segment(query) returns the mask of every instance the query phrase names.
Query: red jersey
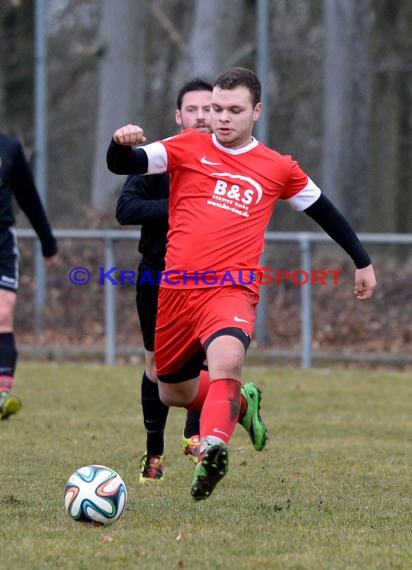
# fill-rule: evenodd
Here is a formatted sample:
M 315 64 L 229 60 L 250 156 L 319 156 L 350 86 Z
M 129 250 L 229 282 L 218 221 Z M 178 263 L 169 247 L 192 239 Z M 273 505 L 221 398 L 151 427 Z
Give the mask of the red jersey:
M 248 146 L 237 149 L 226 148 L 219 144 L 215 136 L 189 129 L 178 135 L 143 147 L 148 157 L 148 173 L 170 172 L 171 184 L 169 204 L 169 228 L 165 270 L 161 286 L 186 288 L 242 284 L 257 292 L 262 271 L 259 262 L 264 246 L 264 233 L 278 199 L 288 200 L 295 209 L 304 210 L 318 199 L 320 191 L 290 156 L 282 155 L 253 139 Z

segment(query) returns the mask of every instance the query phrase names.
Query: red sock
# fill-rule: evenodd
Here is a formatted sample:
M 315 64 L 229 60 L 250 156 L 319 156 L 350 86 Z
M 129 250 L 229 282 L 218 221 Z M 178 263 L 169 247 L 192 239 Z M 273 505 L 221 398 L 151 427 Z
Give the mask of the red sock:
M 202 410 L 204 402 L 206 398 L 210 386 L 209 375 L 207 371 L 201 371 L 199 379 L 197 395 L 191 403 L 184 407 L 189 411 L 195 411 L 199 412 Z
M 14 378 L 12 376 L 8 376 L 4 375 L 5 376 L 0 376 L 0 392 L 5 392 L 9 393 L 11 390 L 14 382 Z
M 226 443 L 230 440 L 236 426 L 239 417 L 240 405 L 240 396 L 241 384 L 238 380 L 230 379 L 218 379 L 211 382 L 203 407 L 200 420 L 200 437 L 213 436 L 218 437 Z

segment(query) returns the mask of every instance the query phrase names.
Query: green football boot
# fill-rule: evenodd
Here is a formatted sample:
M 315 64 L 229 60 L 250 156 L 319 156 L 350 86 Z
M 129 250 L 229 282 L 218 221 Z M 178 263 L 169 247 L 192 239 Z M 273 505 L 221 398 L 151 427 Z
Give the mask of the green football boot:
M 239 422 L 249 434 L 252 443 L 256 451 L 262 451 L 266 445 L 267 439 L 267 429 L 260 415 L 260 405 L 262 398 L 261 390 L 252 382 L 248 382 L 243 385 L 241 389 L 241 393 L 247 402 L 247 409 L 245 415 Z
M 228 471 L 228 466 L 229 460 L 227 446 L 223 443 L 216 443 L 206 449 L 202 459 L 196 466 L 191 487 L 191 494 L 194 499 L 198 501 L 207 499 L 210 495 L 219 481 L 225 476 Z
M 0 392 L 0 419 L 4 420 L 8 419 L 11 415 L 17 414 L 20 410 L 22 406 L 21 400 L 15 396 L 10 394 L 7 392 Z

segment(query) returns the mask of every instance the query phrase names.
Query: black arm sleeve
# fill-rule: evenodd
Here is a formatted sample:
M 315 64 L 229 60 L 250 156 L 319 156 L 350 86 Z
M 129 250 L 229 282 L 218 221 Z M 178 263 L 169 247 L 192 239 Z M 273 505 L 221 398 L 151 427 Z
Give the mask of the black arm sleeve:
M 17 202 L 29 220 L 33 228 L 37 234 L 41 243 L 43 256 L 46 257 L 52 256 L 57 253 L 57 243 L 54 237 L 45 211 L 39 195 L 29 166 L 27 162 L 20 144 L 18 143 L 14 157 L 14 163 L 12 179 L 12 187 Z
M 142 148 L 130 147 L 117 144 L 112 140 L 108 148 L 106 158 L 107 166 L 110 171 L 116 174 L 146 174 L 148 169 L 148 160 L 146 152 Z
M 371 264 L 370 258 L 353 229 L 345 218 L 329 200 L 322 193 L 318 200 L 304 211 L 309 216 L 339 245 L 346 251 L 353 260 L 357 268 L 364 268 Z
M 168 185 L 168 175 L 156 175 L 140 176 L 134 175 L 128 177 L 124 185 L 116 207 L 116 219 L 122 225 L 140 225 L 146 222 L 151 222 L 168 219 L 168 198 L 158 198 L 160 184 Z

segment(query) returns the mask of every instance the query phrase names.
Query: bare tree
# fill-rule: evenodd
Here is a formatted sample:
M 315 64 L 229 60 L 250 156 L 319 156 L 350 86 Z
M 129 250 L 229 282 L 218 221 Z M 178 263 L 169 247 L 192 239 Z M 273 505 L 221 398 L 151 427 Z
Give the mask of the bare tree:
M 100 72 L 97 128 L 93 168 L 91 201 L 93 208 L 99 211 L 106 211 L 114 202 L 115 193 L 119 187 L 119 178 L 110 174 L 106 168 L 105 157 L 108 143 L 114 130 L 121 125 L 135 120 L 143 104 L 145 87 L 145 35 L 147 4 L 146 0 L 124 0 L 117 2 L 110 0 L 102 0 L 102 15 L 100 36 L 103 48 Z
M 270 0 L 270 46 L 268 78 L 269 90 L 269 143 L 281 152 L 292 154 L 317 182 L 322 182 L 320 154 L 323 146 L 323 188 L 345 212 L 358 229 L 397 231 L 412 231 L 412 75 L 411 70 L 412 0 Z M 108 173 L 105 163 L 105 152 L 113 130 L 121 123 L 141 120 L 150 140 L 170 134 L 175 128 L 173 113 L 178 87 L 191 76 L 200 75 L 213 80 L 220 71 L 233 64 L 256 68 L 256 0 L 53 0 L 48 0 L 49 146 L 49 208 L 58 223 L 84 226 L 84 214 L 99 223 L 107 218 L 95 217 L 89 207 L 111 215 L 115 194 L 123 180 Z M 3 129 L 21 136 L 29 152 L 33 136 L 33 0 L 0 0 L 0 52 L 6 55 L 0 62 L 0 117 Z M 276 229 L 296 229 L 296 219 L 285 206 L 281 217 L 275 217 Z M 319 87 L 324 79 L 323 111 Z M 111 216 L 106 223 L 115 223 Z
M 2 68 L 0 72 L 1 106 L 4 119 L 3 128 L 22 138 L 25 144 L 30 144 L 32 140 L 33 122 L 33 62 L 33 18 L 34 12 L 33 4 L 29 2 L 19 2 L 15 0 L 1 0 L 0 5 L 0 41 L 1 55 L 0 64 Z
M 367 200 L 369 150 L 368 145 L 370 102 L 370 41 L 372 22 L 371 0 L 324 0 L 325 41 L 324 116 L 323 160 L 323 177 L 322 184 L 326 192 L 358 228 L 364 219 Z
M 206 2 L 202 0 L 195 0 L 193 4 L 193 15 L 186 52 L 186 56 L 183 60 L 179 75 L 179 82 L 184 81 L 189 76 L 197 75 L 213 80 L 217 74 L 227 67 L 233 65 L 238 65 L 241 60 L 252 52 L 253 44 L 250 40 L 250 33 L 244 35 L 242 27 L 247 19 L 247 7 L 244 0 L 210 0 Z M 254 33 L 255 21 L 253 21 L 252 36 Z
M 380 0 L 374 3 L 375 17 L 375 29 L 373 77 L 373 116 L 371 128 L 372 136 L 370 151 L 371 155 L 370 184 L 372 191 L 370 195 L 370 206 L 373 211 L 373 223 L 370 228 L 378 227 L 380 231 L 412 231 L 412 60 L 411 55 L 412 39 L 412 6 L 410 0 Z

